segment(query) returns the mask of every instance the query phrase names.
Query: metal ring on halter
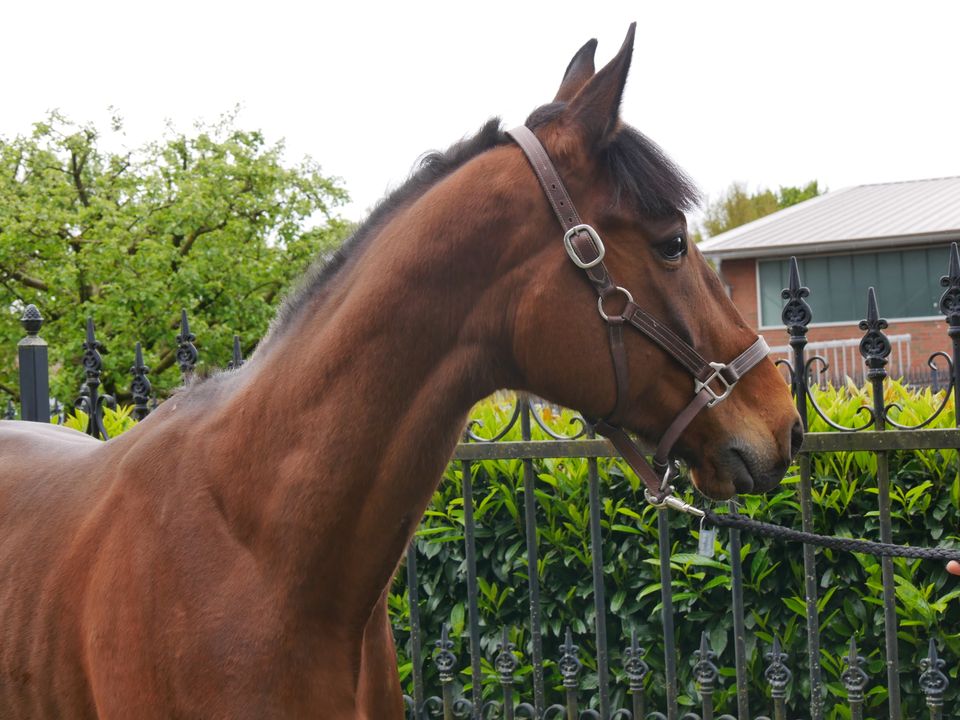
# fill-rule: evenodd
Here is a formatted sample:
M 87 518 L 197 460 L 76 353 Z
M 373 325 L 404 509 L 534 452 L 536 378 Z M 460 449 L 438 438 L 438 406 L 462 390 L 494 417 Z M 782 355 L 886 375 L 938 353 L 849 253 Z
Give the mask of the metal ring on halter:
M 659 497 L 652 494 L 648 487 L 644 491 L 645 499 L 651 504 L 655 506 L 660 507 L 666 504 L 667 498 L 672 496 L 675 491 L 675 487 L 671 484 L 673 479 L 679 476 L 679 467 L 677 461 L 668 461 L 659 488 Z
M 610 322 L 610 317 L 605 312 L 603 306 L 604 300 L 604 296 L 599 296 L 597 305 L 599 313 L 605 322 Z M 614 289 L 623 294 L 626 300 L 625 307 L 634 302 L 632 295 L 625 287 L 618 286 Z
M 664 474 L 661 481 L 660 489 L 661 493 L 671 494 L 674 489 L 671 484 L 673 479 L 679 476 L 679 464 L 675 461 L 668 461 Z
M 664 506 L 666 499 L 667 495 L 664 495 L 659 501 L 656 496 L 652 494 L 649 488 L 644 488 L 644 497 L 647 502 L 651 505 L 658 508 Z
M 563 237 L 563 242 L 569 256 L 576 266 L 582 269 L 590 269 L 601 263 L 605 255 L 605 248 L 597 232 L 592 226 L 585 224 L 578 224 L 567 231 Z M 595 259 L 585 262 L 578 255 L 572 244 L 573 237 L 581 232 L 586 232 L 590 237 L 597 251 L 597 256 Z

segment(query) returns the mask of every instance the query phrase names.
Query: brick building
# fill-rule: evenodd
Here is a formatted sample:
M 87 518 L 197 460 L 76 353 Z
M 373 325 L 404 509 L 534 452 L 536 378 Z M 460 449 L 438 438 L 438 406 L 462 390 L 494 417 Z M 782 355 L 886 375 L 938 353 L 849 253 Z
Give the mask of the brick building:
M 701 243 L 700 250 L 715 262 L 734 302 L 746 318 L 774 347 L 786 345 L 787 339 L 780 317 L 782 303 L 780 292 L 787 285 L 789 256 L 797 256 L 802 283 L 809 288 L 813 319 L 808 336 L 810 350 L 829 359 L 834 380 L 850 375 L 858 379 L 862 370 L 857 347 L 862 334 L 857 325 L 865 316 L 867 287 L 875 286 L 881 315 L 889 321 L 887 333 L 893 345 L 888 371 L 895 376 L 925 372 L 927 359 L 934 351 L 949 351 L 950 345 L 944 317 L 939 314 L 940 277 L 947 274 L 950 242 L 960 241 L 960 177 L 948 178 L 858 186 L 830 192 L 729 231 Z

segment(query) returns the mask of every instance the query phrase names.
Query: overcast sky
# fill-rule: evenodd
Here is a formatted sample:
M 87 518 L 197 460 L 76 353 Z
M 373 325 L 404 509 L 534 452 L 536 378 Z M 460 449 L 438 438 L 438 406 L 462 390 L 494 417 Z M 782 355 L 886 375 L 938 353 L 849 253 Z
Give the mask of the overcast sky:
M 625 119 L 658 142 L 712 198 L 736 180 L 752 188 L 802 184 L 814 178 L 829 188 L 960 174 L 960 2 L 819 2 L 546 2 L 334 2 L 136 2 L 9 0 L 0 7 L 2 86 L 0 97 L 0 136 L 22 134 L 55 107 L 76 121 L 93 121 L 107 129 L 111 105 L 124 117 L 129 146 L 160 137 L 167 119 L 187 130 L 195 119 L 213 120 L 239 103 L 241 126 L 262 129 L 270 141 L 285 138 L 291 163 L 309 153 L 327 172 L 342 178 L 353 199 L 342 215 L 357 220 L 391 186 L 403 181 L 418 156 L 476 130 L 489 116 L 500 115 L 508 126 L 520 123 L 535 106 L 552 99 L 569 58 L 589 37 L 599 38 L 598 67 L 617 51 L 630 21 L 638 21 L 637 42 L 623 109 Z

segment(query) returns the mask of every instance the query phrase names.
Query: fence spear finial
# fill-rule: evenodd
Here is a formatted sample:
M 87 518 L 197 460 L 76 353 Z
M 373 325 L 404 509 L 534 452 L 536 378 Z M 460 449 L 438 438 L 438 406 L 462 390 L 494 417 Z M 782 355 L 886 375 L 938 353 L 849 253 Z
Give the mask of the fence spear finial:
M 960 325 L 960 250 L 958 250 L 958 243 L 954 242 L 951 246 L 948 273 L 940 279 L 941 286 L 946 288 L 939 301 L 940 312 L 947 316 L 947 325 L 956 326 Z
M 719 675 L 718 669 L 713 661 L 716 659 L 716 654 L 710 648 L 706 631 L 702 632 L 698 654 L 698 660 L 694 667 L 694 673 L 699 687 L 699 691 L 702 696 L 713 695 Z
M 149 397 L 153 387 L 147 377 L 151 369 L 143 363 L 141 343 L 136 341 L 135 348 L 135 358 L 134 365 L 129 369 L 133 379 L 131 383 L 131 393 L 134 404 L 133 416 L 138 420 L 144 419 L 149 413 Z
M 920 661 L 922 673 L 919 679 L 919 683 L 929 709 L 934 710 L 942 708 L 944 695 L 949 681 L 941 669 L 945 666 L 945 661 L 939 658 L 935 642 L 932 637 L 929 642 L 928 656 Z
M 562 654 L 558 664 L 565 688 L 570 689 L 576 688 L 578 684 L 578 676 L 582 666 L 578 656 L 578 646 L 573 643 L 571 628 L 568 625 L 565 632 L 565 641 L 560 648 Z
M 868 289 L 867 308 L 866 318 L 859 323 L 859 328 L 866 332 L 860 343 L 860 352 L 869 368 L 868 378 L 872 380 L 881 380 L 887 375 L 883 369 L 891 352 L 891 345 L 889 339 L 882 331 L 888 327 L 887 321 L 880 316 L 875 289 L 871 285 Z
M 239 369 L 244 363 L 239 335 L 233 335 L 233 344 L 232 359 L 227 364 L 227 369 Z
M 509 641 L 509 628 L 505 625 L 502 631 L 502 638 L 497 647 L 498 652 L 495 661 L 495 667 L 501 685 L 512 685 L 514 682 L 514 674 L 518 665 L 517 659 L 513 652 L 515 649 L 515 644 Z
M 861 704 L 864 700 L 864 690 L 868 681 L 868 677 L 862 666 L 865 661 L 864 657 L 859 655 L 855 637 L 851 635 L 847 657 L 843 657 L 843 662 L 847 667 L 841 674 L 841 680 L 847 693 L 847 701 L 854 704 Z
M 193 342 L 197 338 L 190 330 L 186 310 L 182 308 L 181 313 L 180 333 L 176 338 L 178 346 L 176 354 L 177 361 L 182 374 L 185 378 L 194 370 L 198 357 L 198 352 Z
M 791 336 L 802 336 L 806 334 L 808 325 L 812 320 L 812 311 L 805 299 L 810 295 L 809 288 L 801 285 L 798 264 L 796 257 L 791 257 L 789 265 L 789 274 L 788 287 L 782 290 L 781 295 L 782 299 L 787 301 L 784 306 L 781 317 L 783 322 Z
M 792 673 L 785 663 L 789 656 L 783 652 L 778 636 L 774 636 L 771 651 L 765 654 L 765 658 L 769 663 L 764 673 L 771 690 L 771 697 L 775 700 L 782 700 L 786 698 L 786 689 L 792 677 Z

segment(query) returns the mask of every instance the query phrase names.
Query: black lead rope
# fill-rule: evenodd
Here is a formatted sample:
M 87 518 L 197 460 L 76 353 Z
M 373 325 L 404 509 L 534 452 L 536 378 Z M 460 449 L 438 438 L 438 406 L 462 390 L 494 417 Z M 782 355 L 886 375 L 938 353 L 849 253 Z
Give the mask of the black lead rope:
M 776 539 L 797 542 L 850 552 L 868 554 L 876 556 L 913 558 L 943 561 L 955 560 L 960 562 L 960 549 L 942 547 L 930 548 L 913 547 L 858 539 L 826 536 L 796 530 L 754 520 L 737 513 L 715 513 L 709 510 L 704 510 L 702 524 L 743 530 Z

